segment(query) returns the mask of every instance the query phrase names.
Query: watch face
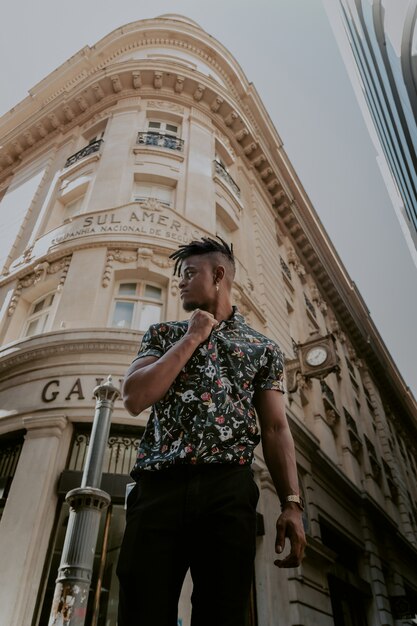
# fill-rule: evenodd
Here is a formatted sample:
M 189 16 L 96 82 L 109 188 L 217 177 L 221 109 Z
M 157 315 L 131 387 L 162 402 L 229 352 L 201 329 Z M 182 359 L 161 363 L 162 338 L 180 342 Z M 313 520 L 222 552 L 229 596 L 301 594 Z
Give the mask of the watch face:
M 326 361 L 328 354 L 325 348 L 321 346 L 316 347 L 312 348 L 307 352 L 306 357 L 306 362 L 311 366 L 317 366 L 321 365 Z

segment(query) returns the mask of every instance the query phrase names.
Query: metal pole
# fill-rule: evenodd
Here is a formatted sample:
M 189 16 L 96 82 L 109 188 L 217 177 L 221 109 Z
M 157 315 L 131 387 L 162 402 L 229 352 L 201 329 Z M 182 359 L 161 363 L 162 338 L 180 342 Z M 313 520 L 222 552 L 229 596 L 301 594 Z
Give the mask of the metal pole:
M 83 473 L 81 487 L 68 492 L 66 500 L 70 506 L 70 514 L 55 590 L 48 626 L 84 626 L 95 551 L 101 515 L 110 503 L 110 496 L 99 488 L 101 481 L 104 455 L 108 438 L 114 401 L 120 396 L 120 391 L 113 386 L 110 375 L 106 382 L 93 390 L 96 398 L 95 414 L 86 463 Z

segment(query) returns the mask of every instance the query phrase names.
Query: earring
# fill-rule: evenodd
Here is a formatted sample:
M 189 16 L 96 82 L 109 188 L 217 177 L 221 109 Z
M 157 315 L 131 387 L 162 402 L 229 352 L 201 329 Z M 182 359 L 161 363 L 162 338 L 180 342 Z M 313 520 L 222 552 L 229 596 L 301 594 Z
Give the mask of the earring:
M 219 284 L 217 283 L 216 282 L 215 287 L 217 292 L 219 292 Z

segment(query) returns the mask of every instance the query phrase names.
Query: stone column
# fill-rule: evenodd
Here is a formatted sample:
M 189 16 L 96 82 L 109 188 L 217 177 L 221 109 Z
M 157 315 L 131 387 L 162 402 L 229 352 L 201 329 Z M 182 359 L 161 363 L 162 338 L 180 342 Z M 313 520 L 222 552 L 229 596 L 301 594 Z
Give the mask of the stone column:
M 205 115 L 196 109 L 191 110 L 188 144 L 185 148 L 187 155 L 187 166 L 185 200 L 185 217 L 201 227 L 212 232 L 215 230 L 215 200 L 213 180 L 213 161 L 214 157 L 213 138 L 213 130 L 210 119 Z
M 87 209 L 88 211 L 108 209 L 130 201 L 133 185 L 133 150 L 137 133 L 140 129 L 139 116 L 139 99 L 135 106 L 129 106 L 130 110 L 115 110 L 112 117 L 109 121 L 106 130 L 100 160 L 91 191 L 90 199 Z
M 0 552 L 3 564 L 7 562 L 7 567 L 0 568 L 0 607 L 1 623 L 10 626 L 19 626 L 32 623 L 33 612 L 40 586 L 42 573 L 54 520 L 57 503 L 57 479 L 65 466 L 72 429 L 64 415 L 50 415 L 46 414 L 24 418 L 23 422 L 27 432 L 19 461 L 9 494 L 0 526 Z

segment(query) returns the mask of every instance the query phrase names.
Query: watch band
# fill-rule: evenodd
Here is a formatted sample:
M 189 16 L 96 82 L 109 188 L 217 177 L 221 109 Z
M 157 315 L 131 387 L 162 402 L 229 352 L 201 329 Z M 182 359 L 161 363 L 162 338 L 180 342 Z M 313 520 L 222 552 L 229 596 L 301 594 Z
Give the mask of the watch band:
M 297 504 L 302 511 L 304 510 L 304 501 L 302 497 L 300 495 L 296 494 L 291 494 L 287 496 L 286 496 L 283 505 L 282 503 L 282 508 L 284 508 L 285 504 L 290 503 L 292 502 Z

